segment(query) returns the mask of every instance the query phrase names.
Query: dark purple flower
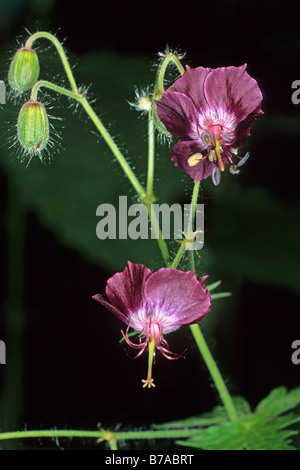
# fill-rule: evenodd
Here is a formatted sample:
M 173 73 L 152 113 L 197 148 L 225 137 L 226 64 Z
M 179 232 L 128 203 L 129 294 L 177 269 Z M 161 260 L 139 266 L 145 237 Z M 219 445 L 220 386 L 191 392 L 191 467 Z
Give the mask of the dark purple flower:
M 187 66 L 185 72 L 163 95 L 156 103 L 158 116 L 170 133 L 181 141 L 173 146 L 172 153 L 172 159 L 176 165 L 190 176 L 196 182 L 206 178 L 211 175 L 215 167 L 222 171 L 227 163 L 233 164 L 232 157 L 243 145 L 246 137 L 250 135 L 250 128 L 257 116 L 263 113 L 261 109 L 262 94 L 255 80 L 246 73 L 246 64 L 239 67 L 225 67 L 214 69 L 200 67 L 193 69 Z
M 149 351 L 148 374 L 147 379 L 142 381 L 145 387 L 155 386 L 152 377 L 152 366 L 156 347 L 167 359 L 176 359 L 181 356 L 171 352 L 163 336 L 180 328 L 181 326 L 199 322 L 211 310 L 211 297 L 205 284 L 206 276 L 197 278 L 194 271 L 184 272 L 167 268 L 163 268 L 153 274 L 145 265 L 129 263 L 123 272 L 117 273 L 107 281 L 106 297 L 98 294 L 92 297 L 103 305 L 121 320 L 128 325 L 125 333 L 122 333 L 127 343 L 132 347 L 140 350 L 136 357 L 140 356 L 149 344 Z M 127 335 L 130 327 L 139 333 L 139 343 L 133 343 Z

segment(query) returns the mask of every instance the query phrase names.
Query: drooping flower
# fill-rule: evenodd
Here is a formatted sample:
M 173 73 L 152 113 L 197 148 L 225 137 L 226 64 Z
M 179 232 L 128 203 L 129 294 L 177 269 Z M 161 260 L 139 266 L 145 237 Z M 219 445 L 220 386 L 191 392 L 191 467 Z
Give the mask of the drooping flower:
M 178 359 L 181 355 L 170 351 L 164 335 L 179 329 L 181 326 L 199 322 L 211 309 L 211 297 L 205 284 L 206 276 L 197 278 L 194 271 L 184 272 L 167 268 L 163 268 L 153 274 L 145 265 L 129 263 L 123 272 L 117 273 L 107 281 L 105 297 L 98 294 L 92 297 L 103 305 L 127 325 L 126 333 L 122 332 L 124 338 L 129 346 L 140 350 L 136 356 L 140 356 L 148 347 L 149 352 L 148 371 L 147 379 L 142 381 L 145 387 L 155 386 L 152 377 L 152 366 L 157 348 L 167 359 Z M 129 328 L 133 328 L 139 335 L 139 343 L 133 343 L 129 338 Z
M 250 135 L 250 128 L 257 116 L 263 113 L 261 109 L 262 94 L 255 80 L 246 73 L 246 64 L 239 67 L 225 67 L 214 69 L 200 67 L 193 69 L 187 66 L 184 74 L 174 82 L 156 103 L 158 116 L 170 133 L 181 141 L 172 146 L 172 161 L 196 182 L 212 175 L 214 180 L 217 172 L 224 171 L 225 165 L 230 162 L 233 169 L 238 173 L 237 168 L 232 159 L 243 145 L 246 137 Z

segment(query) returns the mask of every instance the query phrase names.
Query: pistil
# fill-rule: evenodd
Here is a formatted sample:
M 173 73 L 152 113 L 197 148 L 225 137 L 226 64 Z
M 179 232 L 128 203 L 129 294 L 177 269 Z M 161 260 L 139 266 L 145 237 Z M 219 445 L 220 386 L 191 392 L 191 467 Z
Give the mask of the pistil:
M 215 152 L 217 156 L 219 169 L 222 171 L 224 171 L 224 164 L 222 160 L 222 158 L 220 152 L 220 141 L 218 140 L 216 140 L 216 143 Z
M 147 378 L 146 380 L 142 380 L 143 384 L 143 388 L 148 387 L 148 388 L 155 387 L 155 385 L 152 376 L 152 368 L 154 356 L 155 348 L 155 339 L 153 338 L 148 344 L 149 353 L 148 358 L 148 373 Z

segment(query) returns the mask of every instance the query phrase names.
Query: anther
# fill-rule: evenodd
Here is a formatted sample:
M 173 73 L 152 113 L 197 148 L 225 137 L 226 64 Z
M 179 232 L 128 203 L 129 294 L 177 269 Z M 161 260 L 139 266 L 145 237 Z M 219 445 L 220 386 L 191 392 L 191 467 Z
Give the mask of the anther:
M 205 132 L 207 133 L 202 133 L 201 138 L 202 141 L 205 146 L 208 146 L 212 144 L 212 138 L 210 134 L 211 133 Z
M 203 155 L 199 152 L 194 154 L 187 159 L 187 162 L 190 167 L 193 167 L 198 164 L 203 157 Z
M 221 178 L 221 172 L 219 168 L 220 167 L 214 167 L 212 173 L 212 180 L 214 185 L 216 186 L 220 184 Z
M 240 161 L 238 162 L 237 167 L 240 167 L 246 163 L 250 156 L 250 152 L 248 151 Z

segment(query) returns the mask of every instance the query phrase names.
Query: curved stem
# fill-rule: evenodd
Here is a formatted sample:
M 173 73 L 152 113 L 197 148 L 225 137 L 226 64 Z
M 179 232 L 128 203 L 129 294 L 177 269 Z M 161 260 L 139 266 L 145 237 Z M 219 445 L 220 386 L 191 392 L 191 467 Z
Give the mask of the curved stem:
M 184 73 L 184 69 L 179 60 L 174 54 L 170 52 L 170 53 L 166 54 L 166 55 L 160 66 L 158 71 L 157 78 L 154 90 L 154 97 L 155 97 L 159 98 L 160 96 L 164 91 L 164 78 L 168 65 L 172 63 L 177 67 L 181 75 Z
M 31 48 L 34 41 L 38 39 L 43 38 L 50 40 L 54 44 L 61 59 L 64 68 L 72 89 L 76 93 L 78 93 L 78 88 L 71 68 L 64 50 L 62 46 L 56 37 L 51 34 L 47 32 L 42 31 L 34 34 L 30 36 L 26 42 L 25 47 Z
M 224 405 L 226 409 L 229 419 L 233 421 L 238 421 L 238 416 L 234 404 L 224 381 L 215 361 L 208 347 L 199 325 L 195 324 L 193 325 L 189 325 L 197 345 L 207 366 Z
M 145 191 L 136 177 L 127 161 L 115 143 L 111 136 L 102 123 L 100 119 L 84 97 L 81 102 L 82 105 L 88 115 L 102 136 L 108 146 L 118 161 L 123 170 L 126 175 L 142 201 L 146 195 Z
M 80 103 L 102 136 L 119 163 L 137 193 L 142 200 L 146 197 L 146 193 L 136 177 L 127 161 L 117 146 L 109 133 L 95 112 L 89 104 L 83 94 L 73 92 L 50 82 L 43 80 L 39 80 L 32 89 L 31 98 L 33 101 L 37 101 L 37 93 L 41 87 L 45 87 L 70 98 L 74 99 Z
M 82 101 L 83 100 L 83 96 L 78 92 L 73 92 L 69 90 L 55 84 L 51 82 L 44 80 L 39 80 L 33 87 L 31 92 L 30 99 L 33 101 L 37 101 L 37 94 L 40 88 L 43 87 L 47 88 L 56 92 L 64 95 L 70 98 L 74 99 L 78 101 Z
M 152 109 L 149 110 L 148 119 L 148 159 L 147 182 L 147 196 L 149 197 L 153 196 L 153 186 L 154 176 L 155 154 L 155 131 L 153 118 L 152 113 Z

